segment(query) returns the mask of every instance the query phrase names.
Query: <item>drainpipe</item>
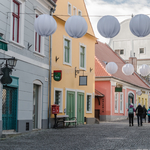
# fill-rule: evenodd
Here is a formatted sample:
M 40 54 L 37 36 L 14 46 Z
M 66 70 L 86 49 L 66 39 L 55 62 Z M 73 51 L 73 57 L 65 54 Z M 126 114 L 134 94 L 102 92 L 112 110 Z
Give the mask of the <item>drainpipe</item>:
M 49 91 L 49 100 L 48 98 L 49 102 L 49 111 L 48 126 L 49 130 L 51 127 L 51 79 L 52 81 L 51 77 L 52 79 L 51 73 L 52 75 L 52 34 L 50 37 L 50 41 L 49 44 L 50 42 L 49 56 L 49 83 L 48 81 L 49 84 L 48 85 L 49 89 L 48 87 Z M 56 7 L 55 5 L 53 9 L 52 7 L 50 10 L 50 15 L 52 16 L 55 10 L 55 6 Z

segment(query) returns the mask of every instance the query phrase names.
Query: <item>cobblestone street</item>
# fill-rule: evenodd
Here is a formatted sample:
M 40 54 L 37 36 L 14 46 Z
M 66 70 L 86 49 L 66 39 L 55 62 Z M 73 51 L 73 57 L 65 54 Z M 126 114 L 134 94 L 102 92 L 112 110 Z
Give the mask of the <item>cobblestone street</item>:
M 106 122 L 101 122 L 100 124 L 79 126 L 67 128 L 51 129 L 44 130 L 34 131 L 20 135 L 15 136 L 10 138 L 0 140 L 0 150 L 92 150 L 113 149 L 115 150 L 120 149 L 118 150 L 125 149 L 150 149 L 150 139 L 149 141 L 150 133 L 150 124 L 144 122 L 142 127 L 138 127 L 137 124 L 136 120 L 134 120 L 134 125 L 133 127 L 129 127 L 128 123 L 128 119 L 124 121 Z

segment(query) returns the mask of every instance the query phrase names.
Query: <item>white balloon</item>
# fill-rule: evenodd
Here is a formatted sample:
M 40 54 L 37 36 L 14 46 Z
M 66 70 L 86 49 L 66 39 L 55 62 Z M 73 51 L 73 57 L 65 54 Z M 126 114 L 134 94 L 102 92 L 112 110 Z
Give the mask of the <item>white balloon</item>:
M 70 17 L 69 17 L 65 24 L 65 29 L 69 36 L 75 38 L 80 38 L 82 37 L 87 33 L 88 27 L 87 23 L 83 17 L 79 16 L 72 16 Z
M 150 72 L 150 67 L 148 65 L 144 64 L 139 68 L 140 75 L 141 74 L 143 76 L 147 76 Z
M 109 62 L 106 66 L 107 67 L 105 67 L 107 72 L 111 74 L 115 74 L 117 72 L 118 68 L 117 64 L 113 62 Z
M 51 16 L 47 14 L 41 14 L 43 15 L 39 15 L 37 19 L 36 17 L 34 24 L 34 28 L 37 33 L 42 36 L 49 36 L 53 34 L 56 30 L 57 28 L 57 24 L 54 18 Z
M 139 37 L 143 37 L 147 36 L 150 32 L 150 18 L 146 15 L 140 14 L 135 16 L 131 19 L 130 24 L 130 30 L 135 36 Z
M 103 37 L 108 38 L 112 38 L 114 37 L 119 33 L 120 29 L 120 24 L 117 19 L 113 16 L 106 15 L 108 16 L 104 16 L 98 21 L 97 28 L 99 32 Z
M 126 75 L 132 75 L 134 72 L 134 68 L 132 64 L 125 64 L 122 68 L 122 72 Z

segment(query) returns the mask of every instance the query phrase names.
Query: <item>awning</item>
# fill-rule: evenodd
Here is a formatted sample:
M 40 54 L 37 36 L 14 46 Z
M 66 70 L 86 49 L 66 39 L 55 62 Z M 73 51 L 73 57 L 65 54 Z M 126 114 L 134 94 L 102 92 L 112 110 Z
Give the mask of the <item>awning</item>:
M 100 92 L 99 91 L 95 89 L 95 96 L 102 97 L 106 96 Z
M 6 42 L 0 35 L 0 49 L 7 51 L 8 50 L 7 46 L 8 42 Z

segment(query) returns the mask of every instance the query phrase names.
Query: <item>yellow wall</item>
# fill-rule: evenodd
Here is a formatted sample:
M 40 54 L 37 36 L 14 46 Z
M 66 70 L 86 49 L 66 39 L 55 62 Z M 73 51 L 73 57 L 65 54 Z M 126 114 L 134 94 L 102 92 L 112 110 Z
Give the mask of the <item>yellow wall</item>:
M 145 105 L 146 109 L 150 108 L 148 106 L 148 95 L 147 94 L 143 94 L 140 96 L 137 95 L 137 105 L 136 103 L 137 107 L 140 102 L 141 106 Z
M 52 39 L 52 71 L 55 70 L 62 70 L 62 80 L 58 82 L 56 81 L 52 78 L 51 102 L 51 104 L 54 104 L 54 88 L 59 88 L 63 89 L 63 113 L 59 113 L 64 116 L 64 110 L 66 107 L 66 88 L 78 91 L 79 90 L 85 91 L 84 92 L 84 117 L 91 118 L 95 118 L 95 102 L 93 94 L 95 93 L 95 62 L 94 64 L 95 48 L 96 39 L 93 35 L 93 31 L 92 31 L 90 22 L 86 22 L 88 23 L 89 33 L 91 32 L 92 35 L 88 34 L 84 35 L 82 38 L 76 39 L 72 38 L 66 33 L 65 28 L 65 22 L 64 20 L 59 18 L 60 17 L 54 17 L 57 23 L 57 29 L 55 33 L 53 34 Z M 75 79 L 75 68 L 76 66 L 79 71 L 79 61 L 80 43 L 86 45 L 86 70 L 84 74 L 88 76 L 87 86 L 79 86 L 79 75 L 83 75 L 83 73 L 84 72 L 79 73 Z M 63 62 L 63 50 L 64 46 L 63 44 L 64 40 L 64 36 L 68 37 L 72 40 L 72 66 L 64 65 Z M 57 10 L 55 14 L 65 14 L 65 12 L 68 12 L 67 5 L 68 7 L 68 1 L 66 0 L 59 0 L 57 4 Z M 86 94 L 91 92 L 92 96 L 92 113 L 86 113 Z M 84 12 L 84 15 L 86 12 L 84 6 L 84 4 L 82 0 L 70 0 L 69 2 L 74 5 L 79 9 Z M 59 59 L 56 63 L 55 58 L 56 56 L 60 58 Z M 90 73 L 90 68 L 94 69 Z M 75 109 L 75 115 L 76 113 L 77 109 L 76 111 Z M 50 117 L 54 117 L 53 115 Z

